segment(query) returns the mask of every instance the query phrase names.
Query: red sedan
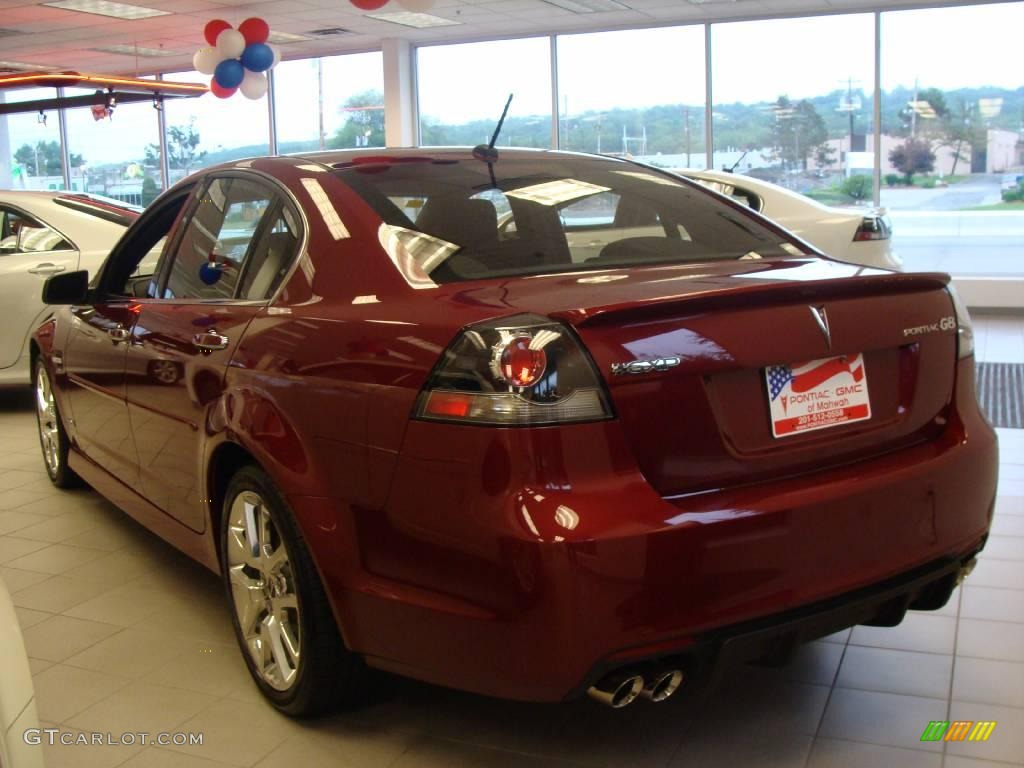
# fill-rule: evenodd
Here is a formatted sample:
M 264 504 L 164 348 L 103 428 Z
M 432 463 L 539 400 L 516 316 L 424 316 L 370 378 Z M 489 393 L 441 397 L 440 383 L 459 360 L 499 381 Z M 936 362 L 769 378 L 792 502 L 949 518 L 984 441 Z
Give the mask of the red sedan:
M 172 544 L 223 575 L 240 646 L 258 687 L 282 711 L 302 715 L 360 695 L 366 666 L 494 696 L 553 702 L 586 692 L 615 707 L 643 697 L 658 701 L 729 662 L 785 658 L 798 644 L 855 624 L 896 625 L 908 611 L 941 608 L 984 544 L 992 516 L 998 463 L 996 437 L 975 403 L 971 326 L 944 274 L 897 274 L 834 262 L 750 210 L 688 181 L 622 160 L 562 153 L 500 149 L 499 154 L 451 150 L 362 151 L 257 159 L 204 170 L 168 191 L 129 229 L 91 285 L 82 272 L 50 277 L 43 296 L 61 309 L 35 333 L 33 349 L 40 432 L 47 472 L 61 488 L 81 478 Z

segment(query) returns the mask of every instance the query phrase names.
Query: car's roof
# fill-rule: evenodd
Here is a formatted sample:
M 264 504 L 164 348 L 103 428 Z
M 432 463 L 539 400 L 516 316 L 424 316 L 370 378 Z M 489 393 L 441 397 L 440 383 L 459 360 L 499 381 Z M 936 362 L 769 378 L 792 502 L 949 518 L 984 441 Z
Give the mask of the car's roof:
M 83 207 L 107 208 L 117 203 L 94 199 L 87 195 L 69 191 L 0 190 L 0 205 L 5 203 L 21 209 L 59 232 L 83 252 L 108 251 L 126 230 L 126 224 L 116 223 L 108 218 L 86 212 Z M 75 201 L 81 204 L 77 206 L 61 205 L 59 199 Z M 129 207 L 124 205 L 123 210 L 134 213 Z

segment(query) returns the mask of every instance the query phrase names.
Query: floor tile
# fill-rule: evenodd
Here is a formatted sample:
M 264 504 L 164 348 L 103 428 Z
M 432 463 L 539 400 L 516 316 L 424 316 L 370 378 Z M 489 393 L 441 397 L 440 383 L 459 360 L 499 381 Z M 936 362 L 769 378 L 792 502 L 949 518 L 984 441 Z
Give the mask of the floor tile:
M 991 761 L 961 757 L 952 755 L 947 755 L 942 768 L 1011 768 L 1015 766 L 1024 766 L 1024 761 L 1012 763 Z
M 89 517 L 78 514 L 72 512 L 53 517 L 49 517 L 32 525 L 17 530 L 16 535 L 21 538 L 54 543 L 62 542 L 71 537 L 93 529 L 97 526 L 97 522 Z
M 385 728 L 368 728 L 362 724 L 335 720 L 324 728 L 315 723 L 287 739 L 256 764 L 256 768 L 295 768 L 299 766 L 330 766 L 334 768 L 361 768 L 390 766 L 405 752 L 416 737 L 415 733 Z
M 67 722 L 68 719 L 127 685 L 130 681 L 124 678 L 68 666 L 58 663 L 33 677 L 38 714 L 41 719 L 56 722 Z
M 101 553 L 92 549 L 68 546 L 60 544 L 54 544 L 11 561 L 6 566 L 20 569 L 58 575 L 78 566 L 100 557 Z
M 30 627 L 40 623 L 54 616 L 54 614 L 41 611 L 37 611 L 15 606 L 15 612 L 18 618 L 19 625 L 23 631 Z
M 941 751 L 942 744 L 920 742 L 921 735 L 930 720 L 946 720 L 947 703 L 946 699 L 935 699 L 869 691 L 836 688 L 832 693 L 821 727 L 820 737 L 849 740 L 910 749 L 925 749 L 929 751 Z
M 201 746 L 168 746 L 167 750 L 243 766 L 250 766 L 268 755 L 288 738 L 296 733 L 300 726 L 272 709 L 269 705 L 246 703 L 224 699 L 205 708 L 197 715 L 178 726 L 177 730 L 184 732 L 203 732 L 203 742 Z
M 1016 515 L 999 515 L 994 518 L 991 528 L 991 535 L 1009 536 L 1024 537 L 1024 516 Z
M 580 764 L 476 746 L 459 742 L 420 736 L 387 768 L 566 768 Z
M 13 602 L 18 606 L 57 613 L 61 612 L 112 589 L 115 585 L 70 578 L 59 575 L 50 577 L 45 580 L 22 589 L 12 595 Z
M 716 692 L 701 708 L 695 719 L 694 729 L 725 737 L 742 732 L 744 740 L 758 742 L 804 735 L 814 736 L 829 696 L 829 687 L 790 682 L 771 684 L 751 681 L 749 685 L 737 681 Z
M 908 612 L 902 623 L 896 627 L 876 627 L 858 626 L 854 628 L 850 641 L 852 645 L 862 645 L 912 651 L 946 654 L 952 654 L 957 624 L 956 619 L 924 612 Z
M 0 577 L 3 581 L 10 594 L 14 594 L 33 585 L 49 580 L 51 576 L 47 574 L 37 572 L 20 570 L 4 566 L 0 568 Z
M 232 764 L 181 754 L 158 747 L 148 747 L 123 763 L 121 768 L 223 768 Z M 291 762 L 288 768 L 302 768 L 306 765 L 312 766 L 314 763 Z
M 183 644 L 181 640 L 157 633 L 147 632 L 133 627 L 124 630 L 67 659 L 66 662 L 71 665 L 132 678 L 139 678 L 152 672 L 164 664 L 168 658 L 173 658 L 184 652 L 190 645 Z
M 953 698 L 965 702 L 990 703 L 1020 708 L 1024 708 L 1024 663 L 962 657 L 957 657 L 954 674 Z
M 670 764 L 670 768 L 695 768 L 699 766 L 730 768 L 737 766 L 756 766 L 760 768 L 802 768 L 806 765 L 813 736 L 792 736 L 760 743 L 751 743 L 723 734 L 711 736 L 697 730 L 687 735 Z
M 1024 537 L 1000 536 L 994 535 L 989 537 L 982 555 L 983 559 L 995 559 L 1019 561 L 1024 561 Z M 968 576 L 968 583 L 974 575 Z
M 963 618 L 1024 623 L 1024 590 L 994 588 L 988 587 L 965 585 L 963 602 L 961 608 L 961 614 Z
M 29 656 L 57 662 L 65 660 L 72 656 L 121 631 L 121 628 L 113 625 L 57 615 L 47 619 L 26 629 L 23 633 L 26 649 Z
M 942 754 L 917 750 L 889 747 L 866 743 L 819 738 L 814 743 L 809 761 L 806 768 L 942 768 Z M 751 766 L 757 765 L 752 761 Z
M 46 542 L 28 540 L 6 535 L 0 535 L 0 565 L 46 547 Z
M 151 684 L 140 681 L 132 681 L 110 695 L 69 718 L 66 722 L 71 726 L 98 732 L 145 732 L 153 734 L 183 730 L 179 726 L 213 703 L 214 698 L 201 693 Z
M 911 652 L 900 650 L 850 645 L 846 650 L 836 685 L 842 687 L 934 698 L 947 698 L 949 694 L 953 662 L 953 657 L 939 654 Z
M 957 642 L 957 655 L 979 658 L 1024 662 L 1024 624 L 985 621 L 969 619 L 960 619 Z
M 179 687 L 222 697 L 250 684 L 251 677 L 238 645 L 210 644 L 206 647 L 194 647 L 175 657 L 170 657 L 156 669 L 144 676 L 145 681 L 172 687 Z
M 9 535 L 15 533 L 20 530 L 35 525 L 48 519 L 44 516 L 30 513 L 19 509 L 10 511 L 0 511 L 0 535 Z M 0 497 L 4 493 L 0 491 Z
M 116 768 L 143 748 L 140 744 L 94 744 L 88 743 L 92 733 L 84 733 L 78 729 L 60 726 L 61 733 L 54 735 L 54 743 L 44 741 L 43 751 L 46 768 Z M 40 726 L 44 728 L 57 726 L 40 721 Z M 119 735 L 124 733 L 124 729 L 118 728 L 113 732 Z M 77 741 L 80 737 L 86 739 L 85 743 Z M 68 743 L 60 742 L 62 736 Z
M 997 725 L 986 742 L 947 742 L 947 754 L 964 757 L 1009 762 L 1020 762 L 1024 756 L 1024 709 L 1006 707 L 988 704 L 961 702 L 954 699 L 950 711 L 950 720 L 996 721 Z
M 986 546 L 986 553 L 982 555 L 977 566 L 964 583 L 967 588 L 980 587 L 993 587 L 1011 589 L 1024 590 L 1024 557 L 1020 561 L 986 558 L 987 550 Z

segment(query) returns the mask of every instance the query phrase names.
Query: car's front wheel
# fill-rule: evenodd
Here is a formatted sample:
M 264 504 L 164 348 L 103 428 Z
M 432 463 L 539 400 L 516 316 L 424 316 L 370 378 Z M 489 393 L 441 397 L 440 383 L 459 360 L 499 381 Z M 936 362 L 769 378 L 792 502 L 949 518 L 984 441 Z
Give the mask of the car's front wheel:
M 41 360 L 36 360 L 33 378 L 38 430 L 45 468 L 49 478 L 54 485 L 60 488 L 69 488 L 80 484 L 80 479 L 68 465 L 69 440 L 63 425 L 47 368 Z
M 345 648 L 311 556 L 289 507 L 266 473 L 252 465 L 239 470 L 229 482 L 222 519 L 221 549 L 225 586 L 234 611 L 234 629 L 250 672 L 264 695 L 280 710 L 294 716 L 312 716 L 344 701 L 359 700 L 365 669 L 361 660 Z

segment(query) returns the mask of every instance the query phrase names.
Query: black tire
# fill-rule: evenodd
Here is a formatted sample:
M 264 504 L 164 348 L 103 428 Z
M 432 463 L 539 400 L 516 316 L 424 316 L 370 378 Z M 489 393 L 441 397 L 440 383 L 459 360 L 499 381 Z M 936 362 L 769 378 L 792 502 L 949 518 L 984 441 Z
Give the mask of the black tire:
M 345 647 L 320 578 L 302 534 L 288 505 L 268 475 L 258 467 L 250 465 L 238 470 L 229 481 L 222 512 L 220 544 L 223 581 L 231 610 L 234 629 L 244 659 L 255 682 L 267 699 L 283 713 L 297 717 L 308 717 L 318 715 L 342 705 L 353 705 L 365 701 L 367 670 L 362 660 Z M 258 668 L 242 630 L 232 582 L 232 562 L 229 558 L 229 538 L 235 535 L 232 530 L 232 509 L 238 496 L 253 492 L 260 498 L 278 536 L 273 537 L 278 545 L 284 546 L 290 568 L 284 578 L 292 585 L 298 603 L 299 659 L 292 681 L 284 691 L 268 683 Z M 235 568 L 246 568 L 240 563 Z
M 68 458 L 70 443 L 57 402 L 52 389 L 52 381 L 44 362 L 38 358 L 34 362 L 32 372 L 32 384 L 36 411 L 38 432 L 45 469 L 50 480 L 57 488 L 66 489 L 78 487 L 83 484 L 81 478 L 69 467 Z

